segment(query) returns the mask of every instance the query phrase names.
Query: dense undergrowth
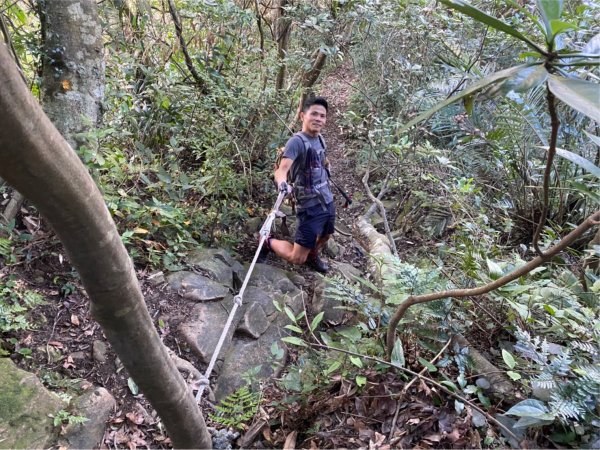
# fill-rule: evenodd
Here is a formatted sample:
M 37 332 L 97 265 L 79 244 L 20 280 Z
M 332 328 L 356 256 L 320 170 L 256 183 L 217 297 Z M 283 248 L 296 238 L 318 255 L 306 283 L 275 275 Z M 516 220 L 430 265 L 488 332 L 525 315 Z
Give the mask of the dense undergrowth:
M 536 58 L 523 40 L 509 39 L 486 20 L 474 21 L 433 1 L 398 2 L 343 1 L 290 4 L 284 10 L 297 31 L 285 59 L 289 76 L 285 89 L 276 90 L 272 83 L 281 64 L 271 32 L 257 33 L 257 22 L 271 31 L 276 25 L 266 9 L 259 17 L 247 2 L 178 2 L 187 30 L 187 42 L 202 80 L 192 80 L 164 8 L 152 1 L 153 11 L 132 8 L 126 21 L 107 2 L 101 7 L 106 29 L 106 90 L 103 127 L 79 137 L 86 143 L 76 149 L 99 185 L 131 256 L 139 266 L 171 270 L 179 268 L 188 250 L 198 245 L 233 246 L 240 238 L 244 220 L 264 213 L 275 149 L 286 140 L 304 77 L 319 52 L 329 55 L 328 72 L 343 64 L 354 76 L 350 106 L 338 123 L 356 161 L 357 172 L 369 171 L 372 191 L 388 190 L 384 198 L 393 236 L 404 246 L 379 286 L 362 277 L 354 284 L 331 278 L 328 294 L 345 302 L 357 320 L 333 331 L 319 328 L 321 318 L 290 317 L 292 335 L 286 343 L 301 346 L 301 353 L 282 380 L 280 388 L 292 398 L 306 400 L 343 379 L 353 383 L 359 393 L 391 373 L 404 383 L 414 378 L 385 363 L 385 331 L 396 306 L 412 295 L 483 284 L 498 278 L 536 256 L 533 237 L 544 208 L 544 176 L 552 125 L 545 83 L 522 74 L 495 91 L 493 86 L 463 97 L 410 130 L 401 129 L 411 119 L 494 72 Z M 599 245 L 588 232 L 569 250 L 549 263 L 481 298 L 445 299 L 417 306 L 401 322 L 392 361 L 397 367 L 419 371 L 461 397 L 452 400 L 457 416 L 466 415 L 472 402 L 492 415 L 502 411 L 541 445 L 592 446 L 600 437 L 600 281 L 597 264 Z M 598 122 L 561 102 L 555 107 L 561 123 L 556 147 L 567 150 L 550 171 L 547 218 L 538 241 L 546 249 L 600 207 L 598 167 L 600 160 Z M 557 31 L 553 51 L 583 51 L 595 57 L 567 61 L 555 71 L 573 79 L 598 80 L 598 7 L 591 1 L 566 2 L 563 16 L 554 18 Z M 485 377 L 472 378 L 468 354 L 447 342 L 457 333 L 490 343 L 481 346 L 526 400 L 509 404 L 491 400 Z M 34 80 L 40 56 L 35 19 L 26 2 L 8 2 L 2 11 L 13 26 L 13 39 L 28 75 Z M 489 0 L 476 5 L 541 43 L 546 39 L 543 16 L 545 1 L 535 6 Z M 28 325 L 24 313 L 40 301 L 9 278 L 0 278 L 0 330 L 4 333 Z M 27 263 L 33 233 L 21 218 L 2 227 L 0 257 L 5 266 Z M 472 417 L 472 425 L 481 432 L 481 446 L 507 446 L 507 436 L 487 432 L 488 418 Z M 431 399 L 441 405 L 452 397 L 437 392 Z M 0 186 L 6 200 L 11 190 Z

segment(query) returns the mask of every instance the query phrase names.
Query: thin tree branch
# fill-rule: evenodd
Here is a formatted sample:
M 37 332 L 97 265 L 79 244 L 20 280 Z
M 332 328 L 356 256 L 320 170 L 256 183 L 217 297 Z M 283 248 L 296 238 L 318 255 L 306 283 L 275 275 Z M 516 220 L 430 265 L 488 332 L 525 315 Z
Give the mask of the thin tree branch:
M 196 70 L 192 60 L 187 49 L 187 45 L 183 36 L 182 29 L 181 20 L 173 0 L 168 0 L 169 10 L 173 20 L 178 38 L 183 52 L 186 64 L 192 76 L 200 88 L 201 92 L 205 95 L 208 94 L 208 89 L 204 80 L 200 76 Z
M 556 149 L 558 131 L 560 124 L 557 113 L 555 103 L 555 96 L 547 86 L 547 97 L 548 107 L 551 118 L 551 137 L 548 151 L 547 162 L 544 176 L 543 189 L 543 204 L 541 216 L 534 235 L 532 244 L 538 255 L 542 256 L 543 253 L 539 246 L 539 238 L 547 219 L 549 198 L 549 187 L 551 171 Z
M 387 217 L 386 211 L 384 206 L 381 200 L 375 197 L 371 191 L 368 184 L 369 174 L 368 169 L 362 179 L 363 186 L 364 186 L 368 196 L 372 202 L 378 205 L 379 211 L 382 218 L 386 235 L 389 241 L 392 252 L 395 257 L 398 257 L 398 252 L 391 231 Z
M 416 304 L 424 303 L 448 297 L 458 298 L 481 295 L 492 291 L 520 277 L 525 275 L 535 268 L 551 260 L 554 256 L 568 247 L 586 231 L 596 225 L 600 224 L 600 209 L 591 215 L 554 246 L 550 248 L 545 252 L 512 272 L 490 283 L 474 288 L 449 290 L 433 293 L 408 297 L 399 307 L 390 321 L 388 329 L 386 342 L 388 359 L 390 358 L 394 343 L 397 325 L 404 316 L 408 308 Z

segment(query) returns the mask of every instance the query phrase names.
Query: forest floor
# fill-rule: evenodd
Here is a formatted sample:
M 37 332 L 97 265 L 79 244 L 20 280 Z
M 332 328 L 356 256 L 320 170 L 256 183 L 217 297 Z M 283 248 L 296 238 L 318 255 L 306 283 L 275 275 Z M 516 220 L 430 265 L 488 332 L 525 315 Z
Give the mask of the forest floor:
M 478 447 L 483 437 L 471 425 L 471 415 L 457 417 L 454 413 L 454 403 L 422 383 L 416 383 L 414 389 L 399 396 L 405 383 L 396 374 L 367 373 L 368 385 L 359 392 L 354 384 L 339 378 L 328 392 L 320 391 L 301 402 L 291 403 L 287 412 L 282 412 L 280 408 L 287 393 L 275 381 L 264 388 L 259 417 L 276 425 L 262 428 L 250 448 L 337 448 L 341 447 L 379 449 L 410 447 Z M 73 387 L 72 379 L 83 380 L 79 388 L 93 384 L 105 387 L 116 398 L 117 408 L 108 421 L 102 448 L 170 448 L 170 442 L 151 407 L 132 385 L 126 372 L 109 345 L 104 354 L 107 362 L 99 363 L 93 356 L 93 342 L 107 342 L 101 329 L 91 316 L 90 305 L 82 287 L 73 281 L 72 270 L 61 255 L 60 243 L 49 233 L 38 232 L 36 236 L 40 257 L 0 273 L 0 277 L 12 274 L 45 296 L 48 302 L 39 308 L 45 320 L 37 329 L 16 333 L 15 350 L 25 347 L 38 350 L 25 358 L 15 352 L 13 358 L 22 368 L 36 373 L 48 386 L 59 390 Z M 342 65 L 323 83 L 324 89 L 321 93 L 329 100 L 331 109 L 324 135 L 327 143 L 335 181 L 350 194 L 363 192 L 361 180 L 340 128 L 336 122 L 348 104 L 352 81 L 350 71 Z M 164 287 L 148 281 L 148 273 L 142 270 L 138 274 L 150 314 L 156 320 L 161 317 L 185 317 L 188 304 Z M 365 204 L 343 209 L 338 199 L 337 228 L 342 232 L 335 236 L 335 241 L 346 249 L 341 260 L 365 271 L 366 257 L 350 236 L 353 221 L 369 206 Z M 159 330 L 167 346 L 180 355 L 180 340 L 173 322 Z M 248 263 L 252 256 L 249 252 L 256 243 L 250 238 L 239 247 L 239 256 Z M 305 267 L 296 267 L 308 282 L 306 288 L 311 296 L 316 275 Z M 293 267 L 271 257 L 269 263 L 289 270 Z M 203 370 L 198 361 L 190 360 L 196 367 Z M 204 412 L 209 412 L 210 407 L 205 404 Z

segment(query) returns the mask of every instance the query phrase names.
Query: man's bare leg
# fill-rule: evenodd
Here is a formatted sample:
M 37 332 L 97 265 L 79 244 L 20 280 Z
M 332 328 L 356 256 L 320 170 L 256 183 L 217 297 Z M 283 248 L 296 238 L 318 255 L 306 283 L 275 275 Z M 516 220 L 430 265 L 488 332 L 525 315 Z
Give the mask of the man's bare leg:
M 310 251 L 308 257 L 312 258 L 316 257 L 323 247 L 325 246 L 331 235 L 327 235 L 323 236 L 318 236 L 315 248 Z
M 296 243 L 293 244 L 287 241 L 274 239 L 269 240 L 270 247 L 276 255 L 293 264 L 304 264 L 306 261 L 311 249 L 302 246 Z

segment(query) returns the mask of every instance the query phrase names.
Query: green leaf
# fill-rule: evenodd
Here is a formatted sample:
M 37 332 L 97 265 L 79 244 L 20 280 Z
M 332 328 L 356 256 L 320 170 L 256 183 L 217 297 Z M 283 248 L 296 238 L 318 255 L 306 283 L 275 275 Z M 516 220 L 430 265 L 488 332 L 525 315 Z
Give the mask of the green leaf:
M 459 93 L 442 102 L 439 103 L 432 108 L 422 113 L 418 116 L 402 126 L 400 128 L 397 132 L 398 135 L 407 130 L 416 124 L 430 117 L 438 111 L 449 105 L 477 92 L 491 85 L 502 82 L 516 74 L 524 68 L 532 66 L 532 64 L 524 64 L 500 71 L 477 81 L 470 86 Z
M 363 367 L 362 359 L 356 356 L 350 356 L 349 358 L 352 363 L 356 366 L 360 368 L 364 368 Z
M 441 0 L 441 2 L 452 8 L 457 10 L 481 23 L 491 26 L 491 27 L 508 34 L 522 41 L 540 53 L 544 54 L 544 51 L 532 41 L 514 28 L 496 18 L 491 16 L 475 7 L 462 0 Z
M 600 92 L 600 84 L 589 82 L 577 79 L 570 79 L 554 75 L 550 75 L 548 81 L 548 87 L 553 94 L 562 101 L 576 110 L 600 123 L 600 110 L 599 106 Z
M 600 55 L 600 33 L 591 38 L 590 40 L 585 46 L 582 50 L 582 53 L 590 55 Z
M 334 361 L 324 372 L 325 375 L 327 375 L 335 371 L 342 366 L 340 361 Z
M 419 357 L 418 359 L 421 364 L 430 372 L 435 372 L 438 370 L 436 366 L 430 362 L 423 358 Z
M 600 146 L 600 137 L 598 136 L 596 136 L 584 130 L 585 134 L 597 145 Z
M 394 345 L 392 352 L 391 359 L 391 363 L 398 366 L 403 367 L 405 366 L 405 360 L 402 343 L 400 339 L 397 339 Z
M 315 316 L 310 325 L 310 330 L 313 331 L 315 330 L 322 320 L 324 316 L 324 312 L 320 312 L 317 316 Z
M 448 380 L 444 380 L 440 381 L 440 384 L 444 385 L 450 389 L 451 391 L 456 392 L 458 391 L 458 388 L 455 383 L 452 382 Z
M 303 332 L 303 330 L 298 327 L 294 325 L 286 325 L 284 328 L 288 329 L 297 333 L 302 334 Z
M 337 333 L 353 342 L 357 342 L 358 341 L 362 338 L 362 334 L 360 330 L 356 327 L 346 327 L 348 328 L 341 329 L 337 331 Z
M 552 32 L 554 36 L 555 36 L 567 30 L 578 29 L 577 25 L 559 20 L 552 20 L 551 23 Z
M 495 262 L 489 259 L 486 260 L 490 277 L 490 278 L 495 279 L 502 277 L 503 273 L 503 271 L 501 267 Z
M 284 342 L 294 345 L 306 347 L 307 346 L 305 342 L 301 339 L 297 337 L 289 336 L 291 337 L 285 337 L 281 339 Z
M 508 415 L 513 415 L 521 417 L 540 417 L 548 413 L 548 409 L 543 401 L 533 399 L 529 399 L 522 401 L 510 408 L 505 414 Z
M 138 395 L 139 391 L 139 389 L 133 378 L 129 377 L 127 383 L 130 390 L 133 395 Z
M 502 349 L 502 356 L 505 363 L 510 369 L 513 369 L 516 365 L 514 358 L 511 353 L 510 353 L 504 349 Z
M 296 323 L 296 318 L 292 310 L 287 306 L 285 306 L 284 309 L 284 311 L 290 320 L 294 323 Z
M 581 156 L 567 150 L 556 148 L 556 154 L 576 164 L 591 174 L 600 179 L 600 168 L 592 163 L 592 162 Z M 548 147 L 539 147 L 547 150 L 548 150 Z
M 543 83 L 547 79 L 548 73 L 544 65 L 542 63 L 534 66 L 525 67 L 512 77 L 508 79 L 502 84 L 501 89 L 504 93 L 512 91 L 517 92 L 524 92 L 536 87 Z
M 546 30 L 546 40 L 549 44 L 551 42 L 554 35 L 551 24 L 553 20 L 558 20 L 562 14 L 563 0 L 537 0 L 537 5 L 541 16 L 544 22 Z
M 366 385 L 367 379 L 366 377 L 361 375 L 357 375 L 355 379 L 357 386 L 361 387 L 365 385 Z
M 552 423 L 554 419 L 547 419 L 536 417 L 525 416 L 520 418 L 513 426 L 516 428 L 522 428 L 547 425 Z
M 521 375 L 519 373 L 512 371 L 507 371 L 507 376 L 508 376 L 514 381 L 518 381 L 520 378 L 521 380 Z

